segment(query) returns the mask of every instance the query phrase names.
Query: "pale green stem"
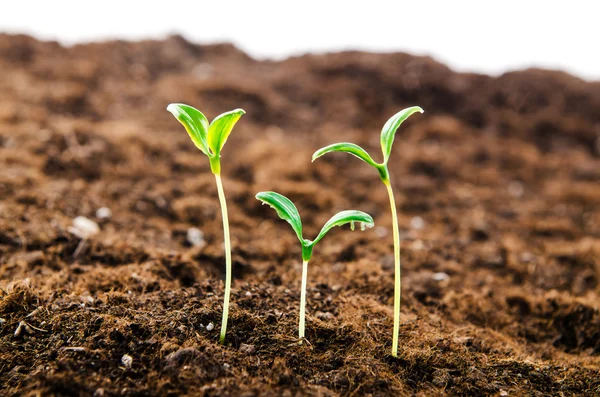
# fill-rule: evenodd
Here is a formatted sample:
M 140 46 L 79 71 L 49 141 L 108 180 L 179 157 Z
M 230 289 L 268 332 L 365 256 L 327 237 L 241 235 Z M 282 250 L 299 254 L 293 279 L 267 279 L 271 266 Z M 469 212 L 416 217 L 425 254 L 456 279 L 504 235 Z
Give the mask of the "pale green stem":
M 386 187 L 389 195 L 390 204 L 393 222 L 394 253 L 395 265 L 395 280 L 394 303 L 394 321 L 393 330 L 392 353 L 393 358 L 398 356 L 398 345 L 400 321 L 401 288 L 401 274 L 400 251 L 400 239 L 395 200 L 390 181 L 383 181 Z
M 307 280 L 308 260 L 303 260 L 301 290 L 300 314 L 299 325 L 299 338 L 302 339 L 305 337 L 305 314 L 306 298 Z
M 215 175 L 222 214 L 224 237 L 226 265 L 225 293 L 224 298 L 223 313 L 220 336 L 220 343 L 224 344 L 227 326 L 231 285 L 232 271 L 231 248 L 229 228 L 228 215 L 227 206 L 220 174 L 215 173 Z

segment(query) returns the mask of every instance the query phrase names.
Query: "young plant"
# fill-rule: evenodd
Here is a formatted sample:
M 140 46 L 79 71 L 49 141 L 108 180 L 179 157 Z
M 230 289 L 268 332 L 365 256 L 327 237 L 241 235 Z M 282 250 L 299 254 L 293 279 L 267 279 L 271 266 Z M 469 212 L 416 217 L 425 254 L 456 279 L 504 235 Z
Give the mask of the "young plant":
M 405 120 L 413 114 L 417 112 L 423 113 L 423 109 L 417 106 L 414 106 L 403 110 L 394 115 L 387 121 L 382 130 L 380 141 L 383 154 L 383 163 L 376 163 L 367 152 L 359 146 L 351 143 L 337 143 L 322 148 L 318 150 L 313 154 L 312 161 L 329 152 L 347 152 L 357 157 L 373 167 L 377 170 L 382 181 L 386 187 L 388 192 L 393 222 L 394 253 L 395 263 L 395 282 L 394 305 L 394 318 L 392 352 L 392 356 L 397 357 L 400 319 L 401 283 L 400 248 L 400 239 L 394 194 L 391 186 L 388 167 L 388 163 L 396 131 Z
M 316 243 L 320 241 L 334 226 L 342 226 L 349 223 L 354 231 L 354 223 L 357 222 L 361 224 L 361 230 L 365 230 L 366 227 L 373 227 L 374 224 L 371 216 L 363 212 L 355 210 L 350 210 L 342 211 L 333 216 L 323 227 L 318 235 L 313 241 L 303 238 L 301 218 L 295 205 L 287 197 L 275 192 L 261 192 L 256 195 L 257 199 L 270 206 L 275 209 L 280 218 L 288 222 L 292 227 L 301 243 L 303 264 L 302 270 L 301 293 L 299 328 L 299 337 L 301 341 L 305 335 L 305 313 L 308 263 L 311 258 L 313 249 Z
M 231 247 L 227 206 L 220 174 L 221 170 L 220 153 L 234 126 L 245 112 L 241 109 L 236 109 L 219 115 L 209 124 L 208 120 L 199 110 L 184 104 L 170 104 L 167 108 L 185 128 L 196 147 L 209 158 L 211 170 L 215 176 L 222 214 L 226 263 L 225 293 L 220 338 L 220 344 L 224 343 L 225 339 L 228 317 L 232 272 Z

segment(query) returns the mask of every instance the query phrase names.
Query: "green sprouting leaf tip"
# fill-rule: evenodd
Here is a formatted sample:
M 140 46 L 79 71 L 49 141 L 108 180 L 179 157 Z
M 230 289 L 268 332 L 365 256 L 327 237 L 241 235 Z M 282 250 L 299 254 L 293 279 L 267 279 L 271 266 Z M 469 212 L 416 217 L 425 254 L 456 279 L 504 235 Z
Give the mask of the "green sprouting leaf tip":
M 170 103 L 166 108 L 166 110 L 173 114 L 176 118 L 179 118 L 181 111 L 179 105 L 181 105 L 182 104 Z
M 377 166 L 377 164 L 365 150 L 361 147 L 355 144 L 346 142 L 342 142 L 329 145 L 315 151 L 312 157 L 313 162 L 318 158 L 328 153 L 333 152 L 343 152 L 348 153 L 356 157 L 373 166 Z
M 281 194 L 270 191 L 268 192 L 259 192 L 255 197 L 264 204 L 268 204 L 271 208 L 275 209 L 279 217 L 289 223 L 292 227 L 301 243 L 305 245 L 305 240 L 302 235 L 302 222 L 298 210 L 291 200 Z
M 215 155 L 218 155 L 223 147 L 236 123 L 246 112 L 242 109 L 238 108 L 221 114 L 212 121 L 208 129 L 208 145 Z
M 346 210 L 340 212 L 335 215 L 324 225 L 316 239 L 311 243 L 314 245 L 324 237 L 333 227 L 342 226 L 349 223 L 351 230 L 354 230 L 355 223 L 359 223 L 362 231 L 363 231 L 374 226 L 374 220 L 370 215 L 364 212 L 356 210 Z
M 387 164 L 389 159 L 396 132 L 402 123 L 414 113 L 422 113 L 424 112 L 422 108 L 418 106 L 412 106 L 398 112 L 389 119 L 382 128 L 380 140 L 382 151 L 384 158 L 383 164 Z
M 167 111 L 169 111 L 184 127 L 197 148 L 210 157 L 211 155 L 208 145 L 207 136 L 209 125 L 207 118 L 198 110 L 188 105 L 179 103 L 172 103 L 167 106 Z

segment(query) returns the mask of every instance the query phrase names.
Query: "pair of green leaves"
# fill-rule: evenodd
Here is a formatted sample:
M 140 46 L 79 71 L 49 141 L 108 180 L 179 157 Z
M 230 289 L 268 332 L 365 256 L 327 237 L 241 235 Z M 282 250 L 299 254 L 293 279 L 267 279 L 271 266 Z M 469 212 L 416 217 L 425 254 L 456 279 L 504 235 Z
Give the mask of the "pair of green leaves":
M 373 227 L 374 223 L 373 218 L 369 215 L 361 211 L 353 210 L 342 211 L 330 218 L 322 228 L 318 235 L 313 241 L 303 238 L 301 218 L 297 209 L 293 202 L 286 197 L 276 192 L 261 192 L 256 195 L 257 199 L 270 206 L 275 209 L 280 218 L 288 222 L 295 232 L 302 245 L 303 250 L 303 260 L 308 261 L 312 253 L 312 249 L 316 243 L 320 241 L 333 227 L 340 226 L 350 223 L 353 231 L 354 229 L 354 222 L 360 223 L 362 231 L 367 227 Z
M 380 164 L 374 161 L 370 155 L 362 148 L 355 144 L 345 142 L 333 144 L 322 148 L 318 150 L 313 154 L 312 161 L 313 161 L 327 153 L 332 152 L 346 152 L 355 156 L 372 166 L 378 169 L 383 179 L 388 177 L 386 168 L 391 153 L 396 131 L 405 120 L 413 114 L 418 112 L 423 114 L 423 109 L 417 105 L 409 108 L 404 109 L 397 113 L 388 120 L 382 129 L 380 140 L 383 156 L 383 162 Z
M 211 159 L 211 168 L 214 173 L 220 173 L 220 163 L 219 161 L 220 153 L 232 130 L 237 122 L 245 112 L 243 109 L 236 109 L 222 114 L 218 116 L 209 124 L 208 120 L 203 113 L 193 107 L 183 104 L 174 104 L 168 105 L 167 110 L 172 113 L 175 117 L 185 128 L 196 147 Z

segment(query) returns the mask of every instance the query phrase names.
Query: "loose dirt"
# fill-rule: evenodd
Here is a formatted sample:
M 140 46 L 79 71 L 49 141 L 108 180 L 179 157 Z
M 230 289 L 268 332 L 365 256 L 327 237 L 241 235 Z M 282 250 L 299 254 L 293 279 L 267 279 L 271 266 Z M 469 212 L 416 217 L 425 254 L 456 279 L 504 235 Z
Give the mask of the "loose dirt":
M 403 54 L 344 53 L 300 56 L 279 62 L 254 60 L 230 45 L 195 45 L 176 35 L 163 41 L 97 43 L 68 47 L 23 36 L 0 35 L 0 396 L 65 395 L 126 396 L 232 395 L 249 396 L 467 395 L 600 396 L 600 83 L 586 82 L 558 71 L 526 70 L 495 77 L 456 73 L 431 59 Z M 169 102 L 185 102 L 200 108 L 210 117 L 239 106 L 247 111 L 223 149 L 223 178 L 230 211 L 234 265 L 234 288 L 226 347 L 217 343 L 222 305 L 224 261 L 221 220 L 215 183 L 208 162 L 165 108 Z M 427 111 L 408 120 L 398 133 L 390 164 L 402 235 L 403 303 L 399 358 L 390 357 L 393 297 L 393 250 L 387 194 L 375 171 L 352 156 L 335 153 L 311 163 L 312 151 L 333 142 L 348 141 L 361 145 L 379 160 L 379 130 L 388 117 L 407 105 L 420 105 Z M 306 344 L 296 345 L 301 261 L 299 245 L 290 227 L 253 197 L 260 190 L 275 190 L 291 198 L 298 206 L 309 238 L 335 211 L 354 208 L 373 214 L 377 227 L 364 232 L 335 229 L 317 246 L 309 270 Z M 81 240 L 67 231 L 76 215 L 97 221 L 101 230 L 73 257 Z M 204 246 L 190 246 L 185 237 L 190 226 L 203 230 Z M 98 219 L 95 212 L 103 206 L 112 210 L 111 218 Z

